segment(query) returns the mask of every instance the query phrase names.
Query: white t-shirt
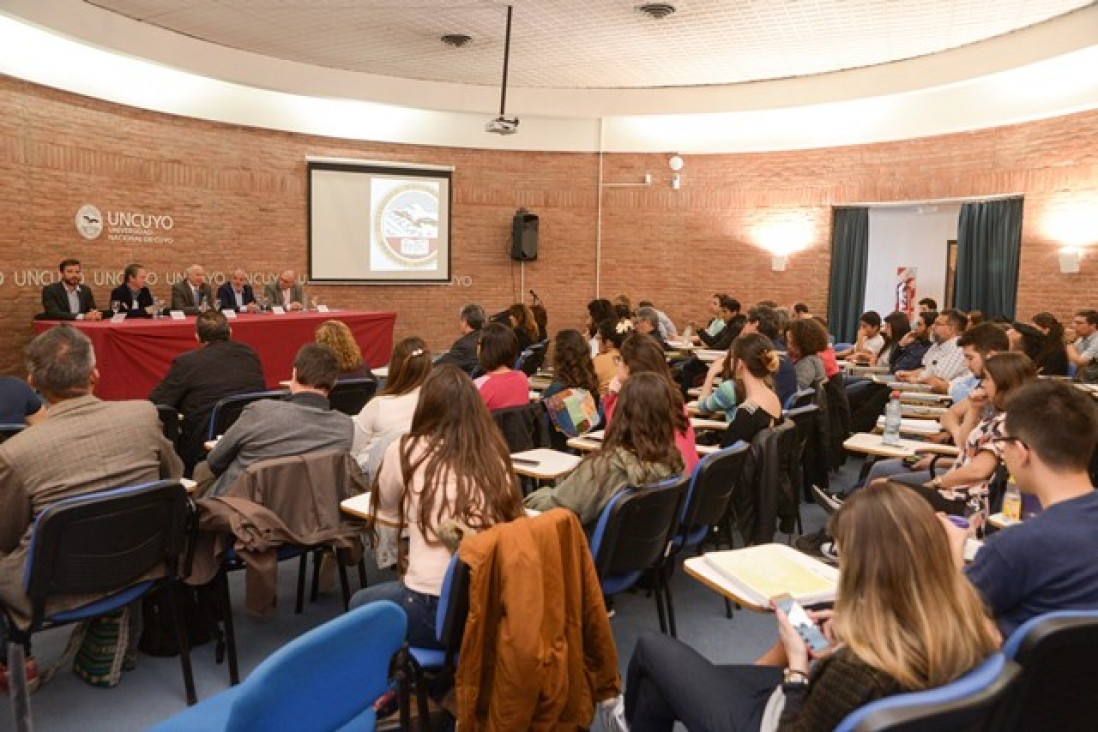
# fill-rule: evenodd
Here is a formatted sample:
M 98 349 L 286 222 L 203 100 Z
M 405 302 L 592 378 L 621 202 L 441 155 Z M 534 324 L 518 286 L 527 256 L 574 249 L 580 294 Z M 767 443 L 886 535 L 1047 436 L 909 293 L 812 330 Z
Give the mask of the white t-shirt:
M 884 346 L 884 337 L 879 333 L 871 338 L 865 338 L 862 342 L 862 347 L 863 349 L 872 353 L 876 357 L 880 352 Z
M 387 446 L 393 439 L 410 431 L 413 416 L 418 402 L 420 386 L 403 395 L 381 395 L 371 399 L 353 419 L 358 435 L 354 456 L 365 474 L 372 480 Z

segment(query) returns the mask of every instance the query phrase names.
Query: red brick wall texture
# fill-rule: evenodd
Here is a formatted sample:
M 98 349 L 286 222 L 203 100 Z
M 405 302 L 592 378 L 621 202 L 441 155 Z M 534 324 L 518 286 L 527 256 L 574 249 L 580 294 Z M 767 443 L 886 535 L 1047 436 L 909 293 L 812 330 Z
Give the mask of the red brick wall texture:
M 445 286 L 330 286 L 313 288 L 332 307 L 397 310 L 397 337 L 420 334 L 435 348 L 445 348 L 456 335 L 456 314 L 463 302 L 478 301 L 494 312 L 520 296 L 522 276 L 550 308 L 550 330 L 583 325 L 586 302 L 597 293 L 652 299 L 678 321 L 703 317 L 708 294 L 724 290 L 747 302 L 768 297 L 786 304 L 802 299 L 817 313 L 827 308 L 831 208 L 835 205 L 1024 193 L 1025 206 L 1018 315 L 1026 318 L 1042 308 L 1063 315 L 1089 304 L 1098 279 L 1098 259 L 1084 257 L 1081 274 L 1059 274 L 1058 250 L 1081 225 L 1083 243 L 1098 243 L 1098 111 L 980 131 L 889 143 L 803 151 L 686 156 L 681 190 L 672 190 L 665 154 L 609 154 L 602 156 L 603 184 L 636 183 L 652 172 L 651 187 L 599 186 L 599 155 L 538 152 L 507 152 L 345 141 L 206 122 L 128 108 L 0 76 L 0 327 L 4 333 L 0 373 L 22 374 L 20 351 L 29 338 L 41 286 L 51 281 L 63 256 L 80 257 L 89 284 L 102 304 L 126 262 L 140 260 L 154 275 L 153 291 L 167 297 L 170 284 L 189 263 L 200 262 L 217 281 L 239 266 L 262 280 L 289 266 L 303 272 L 306 264 L 306 155 L 453 165 L 453 283 Z M 162 216 L 149 242 L 85 240 L 74 227 L 76 211 L 89 202 L 104 211 Z M 520 206 L 540 215 L 540 259 L 520 267 L 508 258 L 511 216 Z M 772 272 L 770 255 L 759 245 L 775 227 L 805 247 L 790 255 L 785 272 Z

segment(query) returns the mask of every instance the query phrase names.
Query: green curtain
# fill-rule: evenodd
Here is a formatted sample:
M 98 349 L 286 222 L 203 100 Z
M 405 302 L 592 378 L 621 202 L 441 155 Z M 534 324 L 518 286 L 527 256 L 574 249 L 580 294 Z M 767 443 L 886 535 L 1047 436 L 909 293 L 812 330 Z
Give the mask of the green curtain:
M 869 208 L 833 208 L 831 263 L 828 312 L 829 328 L 837 342 L 853 342 L 856 336 L 860 317 L 864 307 L 869 237 Z
M 1021 241 L 1023 197 L 964 204 L 961 208 L 958 225 L 954 307 L 964 311 L 980 309 L 988 319 L 998 316 L 1015 317 Z

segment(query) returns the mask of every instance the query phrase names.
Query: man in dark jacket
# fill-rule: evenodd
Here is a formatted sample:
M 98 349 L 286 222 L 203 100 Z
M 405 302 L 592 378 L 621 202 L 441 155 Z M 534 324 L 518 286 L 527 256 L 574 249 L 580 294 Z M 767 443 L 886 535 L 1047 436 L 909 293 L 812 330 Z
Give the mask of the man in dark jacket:
M 450 363 L 456 365 L 471 375 L 477 366 L 477 347 L 481 329 L 485 323 L 486 317 L 483 307 L 477 304 L 467 304 L 460 310 L 460 319 L 462 336 L 455 341 L 448 352 L 442 355 L 436 362 L 437 364 Z
M 42 319 L 85 320 L 93 321 L 101 319 L 101 314 L 96 308 L 94 297 L 90 289 L 81 283 L 81 263 L 75 259 L 65 259 L 59 264 L 60 281 L 44 287 L 41 295 L 43 310 Z

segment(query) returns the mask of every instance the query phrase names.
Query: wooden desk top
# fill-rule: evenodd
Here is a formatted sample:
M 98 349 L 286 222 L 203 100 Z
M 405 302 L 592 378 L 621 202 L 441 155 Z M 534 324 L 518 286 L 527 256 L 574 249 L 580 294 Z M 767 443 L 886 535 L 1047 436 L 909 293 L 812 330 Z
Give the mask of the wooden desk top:
M 901 434 L 909 434 L 919 436 L 924 436 L 935 435 L 942 431 L 940 423 L 936 420 L 925 418 L 901 418 L 900 430 Z M 878 419 L 876 424 L 878 429 L 883 430 L 885 422 L 885 418 L 882 414 Z
M 740 552 L 750 552 L 750 561 L 760 561 L 757 557 L 769 557 L 766 564 L 767 584 L 780 584 L 774 594 L 782 592 L 796 592 L 794 587 L 809 577 L 810 586 L 833 588 L 826 595 L 834 597 L 833 589 L 838 580 L 838 569 L 783 544 L 769 544 L 731 551 Z M 754 612 L 771 612 L 769 604 L 754 596 L 758 591 L 748 594 L 751 583 L 736 582 L 728 578 L 703 555 L 687 559 L 684 563 L 684 569 L 687 574 L 723 596 Z M 718 552 L 713 555 L 718 556 L 724 552 Z M 785 587 L 786 582 L 793 583 Z
M 958 447 L 951 445 L 944 445 L 901 438 L 899 446 L 884 445 L 881 435 L 870 433 L 856 433 L 843 443 L 843 447 L 848 451 L 883 457 L 898 458 L 907 457 L 922 453 L 930 453 L 954 456 L 959 454 Z
M 516 474 L 542 480 L 554 480 L 572 472 L 582 459 L 580 456 L 545 448 L 540 448 L 511 454 L 513 469 Z

